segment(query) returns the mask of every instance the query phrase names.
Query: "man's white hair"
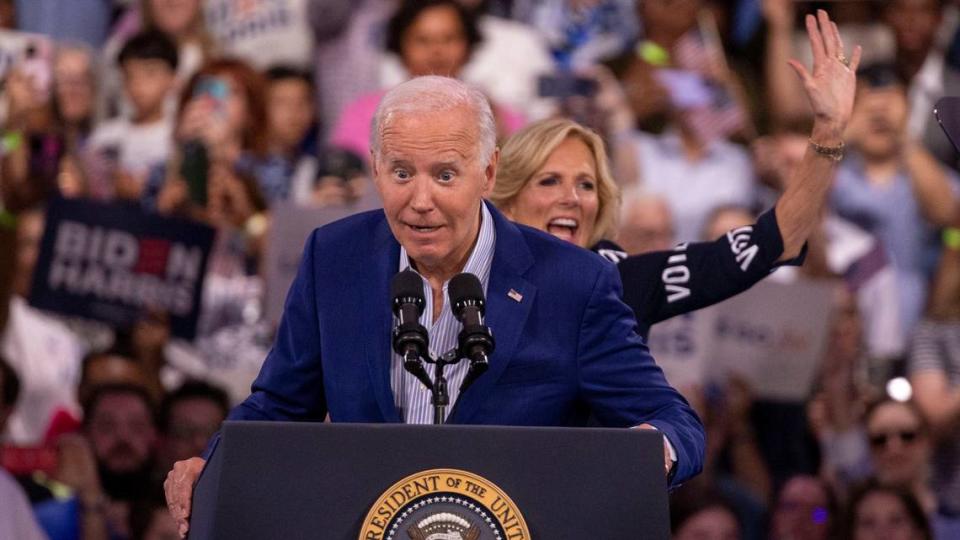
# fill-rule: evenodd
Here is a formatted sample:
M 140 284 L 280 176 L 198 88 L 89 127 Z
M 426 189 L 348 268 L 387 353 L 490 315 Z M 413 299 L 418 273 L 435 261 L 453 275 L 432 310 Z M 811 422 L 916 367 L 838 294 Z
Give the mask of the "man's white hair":
M 490 160 L 496 147 L 496 125 L 489 101 L 481 91 L 456 79 L 439 76 L 423 76 L 414 78 L 389 90 L 378 105 L 372 124 L 370 145 L 374 160 L 380 159 L 382 133 L 387 123 L 397 114 L 419 114 L 450 110 L 463 106 L 470 108 L 476 114 L 479 137 L 481 163 L 485 166 Z

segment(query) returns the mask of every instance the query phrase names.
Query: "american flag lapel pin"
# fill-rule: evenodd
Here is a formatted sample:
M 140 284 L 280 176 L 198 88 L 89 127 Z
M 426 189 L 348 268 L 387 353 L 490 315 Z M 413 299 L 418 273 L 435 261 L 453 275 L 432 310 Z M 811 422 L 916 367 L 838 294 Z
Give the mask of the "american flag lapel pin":
M 507 296 L 518 303 L 522 301 L 523 295 L 514 289 L 512 287 L 507 294 Z

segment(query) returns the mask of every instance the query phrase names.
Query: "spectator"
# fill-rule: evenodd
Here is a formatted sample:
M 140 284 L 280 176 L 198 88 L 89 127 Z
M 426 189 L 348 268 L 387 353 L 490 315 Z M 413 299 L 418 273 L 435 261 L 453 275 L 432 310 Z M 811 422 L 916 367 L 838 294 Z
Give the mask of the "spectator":
M 832 532 L 840 522 L 837 502 L 829 486 L 817 477 L 802 475 L 798 475 L 788 480 L 783 486 L 778 495 L 772 512 L 770 537 L 777 539 L 810 540 L 826 540 L 832 537 Z
M 316 156 L 318 128 L 316 121 L 313 78 L 306 72 L 288 67 L 278 66 L 267 71 L 267 94 L 266 98 L 271 149 L 272 155 L 279 160 L 290 178 L 291 199 L 301 204 L 309 203 L 313 198 L 314 185 L 319 166 Z
M 219 428 L 230 409 L 230 402 L 225 391 L 208 383 L 197 381 L 188 381 L 167 395 L 161 405 L 159 425 L 161 432 L 160 470 L 170 470 L 174 462 L 201 455 L 211 437 Z
M 179 116 L 174 136 L 177 149 L 166 166 L 156 167 L 150 173 L 142 199 L 146 208 L 164 211 L 187 210 L 191 201 L 198 206 L 205 206 L 208 199 L 216 209 L 223 210 L 221 188 L 243 191 L 244 204 L 235 204 L 228 209 L 229 216 L 220 213 L 218 218 L 234 222 L 233 226 L 242 225 L 264 202 L 288 198 L 290 187 L 282 169 L 268 159 L 267 113 L 265 99 L 265 82 L 260 74 L 243 62 L 229 59 L 215 60 L 203 68 L 190 80 L 181 97 Z M 194 191 L 188 192 L 188 181 L 192 183 Z
M 129 352 L 118 348 L 114 348 L 110 350 L 88 354 L 83 360 L 80 379 L 77 392 L 78 398 L 81 403 L 87 402 L 102 387 L 118 385 L 128 385 L 148 388 L 147 377 L 143 369 L 132 356 Z
M 891 538 L 910 540 L 933 540 L 929 523 L 920 504 L 909 491 L 875 483 L 870 483 L 853 495 L 849 504 L 847 514 L 847 532 L 845 537 L 854 540 L 877 540 Z
M 634 190 L 623 193 L 619 226 L 616 236 L 617 243 L 621 246 L 628 255 L 638 255 L 644 253 L 669 250 L 674 244 L 674 234 L 673 217 L 669 206 L 664 197 Z
M 890 66 L 870 66 L 862 70 L 855 108 L 847 134 L 847 139 L 854 152 L 840 165 L 831 197 L 832 206 L 838 214 L 877 236 L 888 253 L 897 276 L 902 326 L 908 331 L 912 330 L 920 316 L 927 295 L 928 263 L 934 244 L 933 227 L 947 225 L 957 215 L 958 203 L 957 190 L 960 185 L 955 175 L 940 165 L 921 144 L 911 138 L 907 130 L 907 99 L 905 88 Z
M 17 221 L 16 270 L 14 276 L 14 294 L 10 302 L 10 319 L 2 340 L 2 353 L 18 373 L 22 383 L 21 405 L 10 419 L 8 435 L 14 443 L 22 445 L 35 445 L 41 442 L 53 415 L 62 409 L 77 419 L 80 415 L 75 393 L 80 370 L 81 360 L 87 349 L 79 336 L 59 319 L 28 305 L 27 300 L 44 224 L 44 214 L 37 209 L 19 214 Z
M 639 35 L 638 21 L 635 15 L 635 2 L 628 0 L 552 0 L 532 2 L 528 0 L 519 0 L 514 7 L 514 16 L 540 29 L 550 46 L 554 59 L 562 69 L 586 68 L 610 57 L 616 56 L 630 49 Z
M 205 26 L 201 0 L 136 0 L 126 13 L 120 17 L 114 26 L 113 33 L 103 49 L 102 84 L 100 111 L 104 117 L 114 117 L 129 113 L 129 104 L 124 101 L 120 74 L 115 68 L 120 50 L 133 36 L 141 32 L 157 31 L 165 34 L 176 43 L 178 58 L 175 87 L 167 104 L 170 113 L 176 109 L 176 98 L 189 80 L 213 54 L 213 44 Z
M 737 540 L 742 538 L 741 532 L 736 513 L 731 505 L 718 494 L 708 491 L 695 490 L 688 487 L 679 490 L 671 496 L 671 531 L 673 540 Z
M 463 80 L 480 88 L 494 101 L 519 112 L 530 119 L 541 119 L 551 115 L 556 108 L 553 99 L 541 96 L 539 90 L 539 77 L 554 73 L 555 67 L 548 45 L 541 32 L 542 25 L 530 25 L 528 21 L 509 20 L 489 14 L 488 2 L 456 0 L 475 17 L 481 39 L 474 49 L 460 76 Z M 411 77 L 397 56 L 380 54 L 380 86 L 390 87 Z
M 908 362 L 908 369 L 916 402 L 930 428 L 934 446 L 933 473 L 933 486 L 938 502 L 938 517 L 934 520 L 939 526 L 951 522 L 954 536 L 960 531 L 960 439 L 960 341 L 960 244 L 956 239 L 956 229 L 948 229 L 945 239 L 939 271 L 933 286 L 927 317 L 919 324 L 912 345 Z
M 436 75 L 459 77 L 481 38 L 475 17 L 455 0 L 431 0 L 427 2 L 410 0 L 402 3 L 388 25 L 387 50 L 398 55 L 410 76 Z M 369 156 L 370 126 L 376 108 L 386 91 L 381 91 L 362 96 L 347 106 L 341 114 L 331 137 L 332 145 L 365 157 Z M 525 121 L 520 115 L 502 106 L 495 106 L 494 111 L 498 124 L 498 135 L 508 135 L 520 128 Z
M 137 34 L 128 41 L 120 52 L 118 59 L 123 75 L 124 92 L 131 105 L 130 115 L 101 124 L 93 133 L 90 143 L 91 151 L 110 163 L 105 184 L 112 186 L 116 197 L 128 200 L 139 200 L 149 170 L 165 161 L 169 157 L 173 125 L 164 109 L 164 103 L 174 88 L 178 59 L 176 46 L 165 34 L 156 31 Z
M 157 432 L 152 402 L 143 388 L 129 385 L 100 386 L 84 405 L 83 436 L 62 438 L 58 478 L 76 490 L 82 507 L 102 518 L 101 526 L 105 526 L 110 535 L 129 536 L 128 519 L 132 502 L 149 489 L 154 463 Z M 92 524 L 84 523 L 85 529 Z
M 931 113 L 937 100 L 946 95 L 956 95 L 960 90 L 960 73 L 946 64 L 943 50 L 937 46 L 937 33 L 943 20 L 943 12 L 947 2 L 943 0 L 891 0 L 884 5 L 884 20 L 893 32 L 896 45 L 894 64 L 898 75 L 907 85 L 905 89 L 908 100 L 908 116 L 906 133 L 911 140 L 922 142 L 928 151 L 944 163 L 956 169 L 958 165 L 956 153 L 938 124 L 934 122 Z
M 0 153 L 0 187 L 5 206 L 14 212 L 42 203 L 55 192 L 67 197 L 83 195 L 87 189 L 83 175 L 81 156 L 94 114 L 95 94 L 92 71 L 92 56 L 90 50 L 84 46 L 69 45 L 58 48 L 53 66 L 52 92 L 45 89 L 43 83 L 15 66 L 6 82 L 9 107 L 4 142 L 4 152 Z
M 840 217 L 828 207 L 822 218 L 816 234 L 812 235 L 804 270 L 812 276 L 842 276 L 849 291 L 854 295 L 863 333 L 863 350 L 856 353 L 866 355 L 862 367 L 872 373 L 871 378 L 878 384 L 885 383 L 888 378 L 888 361 L 904 353 L 905 333 L 900 317 L 896 274 L 884 247 L 876 236 Z M 791 173 L 806 153 L 808 144 L 809 121 L 795 120 L 779 124 L 773 135 L 754 144 L 755 163 L 761 179 L 776 192 L 784 189 Z M 787 270 L 782 270 L 778 273 L 784 277 Z
M 936 508 L 936 502 L 929 483 L 930 476 L 929 465 L 931 453 L 931 442 L 928 428 L 920 412 L 914 404 L 894 401 L 889 399 L 879 402 L 867 411 L 864 421 L 875 477 L 878 484 L 885 486 L 892 486 L 910 492 L 927 514 L 932 514 Z

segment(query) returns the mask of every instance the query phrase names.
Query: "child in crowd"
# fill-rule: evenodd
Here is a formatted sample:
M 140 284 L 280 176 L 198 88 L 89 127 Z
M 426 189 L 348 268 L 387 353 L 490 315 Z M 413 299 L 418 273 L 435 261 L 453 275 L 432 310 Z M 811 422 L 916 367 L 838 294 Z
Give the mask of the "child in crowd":
M 120 198 L 133 199 L 138 198 L 147 173 L 152 166 L 165 162 L 171 150 L 173 122 L 165 113 L 164 105 L 175 84 L 178 59 L 177 47 L 169 37 L 157 31 L 149 31 L 134 35 L 120 51 L 118 62 L 121 68 L 125 95 L 130 105 L 130 114 L 104 123 L 95 130 L 90 141 L 91 151 L 105 162 L 105 173 L 99 179 L 113 184 L 115 195 Z

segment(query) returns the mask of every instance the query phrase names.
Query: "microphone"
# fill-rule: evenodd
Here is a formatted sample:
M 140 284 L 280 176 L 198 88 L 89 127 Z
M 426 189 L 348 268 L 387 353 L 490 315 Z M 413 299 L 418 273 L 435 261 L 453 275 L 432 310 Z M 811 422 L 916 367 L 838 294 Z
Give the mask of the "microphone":
M 461 393 L 488 369 L 489 363 L 489 355 L 493 352 L 495 345 L 493 336 L 489 328 L 484 325 L 485 300 L 481 283 L 475 275 L 468 273 L 461 273 L 451 279 L 448 286 L 448 294 L 454 315 L 464 325 L 458 336 L 459 347 L 458 352 L 461 358 L 467 358 L 470 362 L 470 368 L 460 388 Z
M 396 274 L 391 283 L 392 310 L 400 322 L 393 332 L 392 343 L 394 351 L 403 357 L 405 369 L 419 379 L 428 389 L 433 390 L 433 385 L 423 364 L 422 358 L 429 356 L 429 338 L 426 330 L 419 322 L 419 318 L 424 309 L 425 302 L 421 277 L 412 270 L 408 269 Z

